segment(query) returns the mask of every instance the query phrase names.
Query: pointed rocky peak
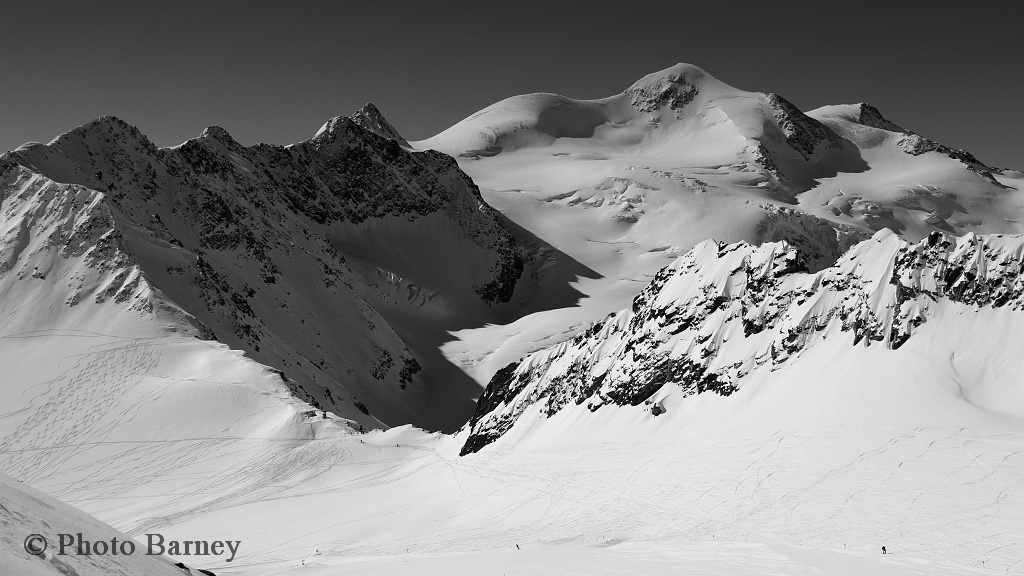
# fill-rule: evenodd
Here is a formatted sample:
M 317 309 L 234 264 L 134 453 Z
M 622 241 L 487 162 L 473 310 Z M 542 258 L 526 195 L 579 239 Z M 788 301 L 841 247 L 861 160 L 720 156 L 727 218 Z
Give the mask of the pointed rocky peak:
M 883 117 L 879 110 L 875 107 L 866 103 L 861 103 L 857 105 L 859 109 L 859 114 L 857 120 L 860 124 L 885 130 L 896 132 L 908 132 L 905 129 Z
M 209 148 L 224 150 L 238 154 L 244 153 L 245 147 L 232 137 L 227 130 L 218 126 L 212 125 L 205 128 L 198 137 L 187 142 L 185 148 L 200 145 Z
M 406 149 L 411 151 L 411 146 L 381 114 L 372 104 L 367 104 L 351 116 L 340 116 L 330 119 L 318 130 L 314 136 L 301 145 L 309 145 L 319 150 L 335 149 L 339 146 L 346 147 L 358 144 L 367 145 L 372 148 L 379 148 L 387 142 L 391 141 Z
M 345 139 L 345 136 L 351 133 L 355 127 L 355 123 L 351 118 L 343 116 L 338 116 L 326 121 L 308 142 L 317 147 L 334 142 L 340 139 Z
M 642 112 L 652 112 L 664 106 L 677 110 L 682 108 L 693 100 L 703 82 L 710 77 L 705 71 L 691 64 L 680 63 L 667 69 L 646 76 L 632 85 L 626 92 L 631 98 L 632 105 Z
M 968 169 L 996 185 L 1002 187 L 992 174 L 993 168 L 989 167 L 965 150 L 953 148 L 922 136 L 909 129 L 904 128 L 885 118 L 876 107 L 866 103 L 858 104 L 832 105 L 823 107 L 809 113 L 816 118 L 837 119 L 895 133 L 896 145 L 905 153 L 916 156 L 930 152 L 938 152 L 962 163 Z
M 95 119 L 84 124 L 66 133 L 101 131 L 109 132 L 118 131 L 137 132 L 137 128 L 116 116 L 106 115 Z
M 373 103 L 368 103 L 349 117 L 353 122 L 361 127 L 382 137 L 394 140 L 404 147 L 409 147 L 409 143 L 384 117 L 377 107 Z
M 229 133 L 224 128 L 217 126 L 209 126 L 203 130 L 199 137 L 201 139 L 214 139 L 226 144 L 235 144 L 237 143 Z
M 199 136 L 188 140 L 176 148 L 179 157 L 195 171 L 200 174 L 209 175 L 224 175 L 244 165 L 244 161 L 238 159 L 247 157 L 247 149 L 237 141 L 222 127 L 211 125 L 204 129 Z
M 98 143 L 113 143 L 119 145 L 130 142 L 147 149 L 156 149 L 154 144 L 134 126 L 115 116 L 108 115 L 97 118 L 58 136 L 49 143 L 49 145 L 59 145 L 77 141 L 83 141 L 94 145 Z
M 818 144 L 830 139 L 834 136 L 828 128 L 820 122 L 810 117 L 800 110 L 793 104 L 778 94 L 768 93 L 768 100 L 780 129 L 785 133 L 787 143 L 806 159 L 810 158 Z

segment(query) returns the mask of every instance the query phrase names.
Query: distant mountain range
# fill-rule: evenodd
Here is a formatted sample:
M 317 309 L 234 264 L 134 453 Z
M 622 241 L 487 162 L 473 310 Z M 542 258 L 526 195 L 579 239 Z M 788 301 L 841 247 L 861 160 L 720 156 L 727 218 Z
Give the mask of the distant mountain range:
M 330 120 L 310 139 L 295 144 L 243 146 L 217 126 L 176 147 L 158 148 L 127 122 L 109 116 L 0 156 L 0 470 L 133 535 L 159 529 L 185 538 L 247 533 L 245 574 L 327 569 L 355 556 L 371 563 L 405 554 L 506 549 L 540 541 L 560 555 L 566 542 L 661 542 L 663 538 L 769 540 L 838 550 L 848 539 L 873 550 L 883 538 L 941 562 L 1020 571 L 1014 529 L 1024 518 L 1013 502 L 1023 477 L 1018 443 L 1024 433 L 1024 273 L 1024 172 L 988 166 L 978 158 L 905 129 L 868 104 L 835 105 L 803 112 L 780 95 L 738 91 L 693 65 L 681 64 L 643 78 L 617 96 L 587 102 L 547 93 L 513 97 L 489 106 L 430 139 L 411 143 L 372 105 Z M 966 509 L 904 489 L 952 490 L 995 511 L 932 542 L 925 533 Z M 898 477 L 887 511 L 859 500 L 868 488 Z M 812 458 L 780 449 L 796 429 L 816 442 Z M 36 505 L 25 490 L 0 475 L 4 493 L 27 510 Z M 871 469 L 862 464 L 902 443 L 914 446 Z M 693 461 L 706 463 L 700 497 L 692 495 Z M 981 478 L 948 484 L 976 463 L 989 470 Z M 968 544 L 988 537 L 984 555 Z M 704 496 L 730 492 L 708 508 Z

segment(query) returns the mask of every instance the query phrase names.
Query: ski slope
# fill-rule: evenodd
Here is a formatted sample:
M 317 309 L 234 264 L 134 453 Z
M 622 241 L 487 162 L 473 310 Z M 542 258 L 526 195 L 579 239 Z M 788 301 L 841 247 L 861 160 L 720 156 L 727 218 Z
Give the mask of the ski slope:
M 639 409 L 604 422 L 592 441 L 549 441 L 576 423 L 562 416 L 549 423 L 549 440 L 518 446 L 497 444 L 494 450 L 462 459 L 447 449 L 451 442 L 408 429 L 369 433 L 361 441 L 310 440 L 323 469 L 315 476 L 294 484 L 288 480 L 301 472 L 291 462 L 274 465 L 281 485 L 272 495 L 239 491 L 226 506 L 141 521 L 117 515 L 128 531 L 145 528 L 179 538 L 239 538 L 244 548 L 232 565 L 205 565 L 218 573 L 271 574 L 463 573 L 466 566 L 475 565 L 481 573 L 530 573 L 542 566 L 551 573 L 621 571 L 635 561 L 649 561 L 649 574 L 675 574 L 682 559 L 708 575 L 774 569 L 786 573 L 843 566 L 832 573 L 858 574 L 864 568 L 895 574 L 1021 573 L 1021 491 L 1024 458 L 1021 427 L 901 426 L 886 424 L 783 422 L 773 428 L 738 427 L 730 431 L 701 432 L 701 425 L 731 406 L 709 411 L 706 398 L 677 410 L 712 414 L 685 428 L 659 421 L 656 428 L 642 422 L 650 416 Z M 221 488 L 238 485 L 239 478 L 209 467 L 205 480 L 221 479 Z M 652 433 L 627 442 L 623 429 Z M 894 556 L 879 556 L 883 544 Z
M 68 554 L 74 545 L 65 548 L 62 555 L 58 534 L 89 534 L 94 540 L 109 543 L 116 539 L 117 549 L 132 550 L 121 546 L 130 538 L 82 512 L 5 475 L 0 474 L 0 558 L 0 566 L 5 574 L 15 574 L 19 576 L 108 576 L 112 574 L 127 574 L 143 576 L 201 576 L 200 572 L 173 566 L 166 557 L 137 554 L 124 555 L 106 554 L 87 557 Z M 31 540 L 29 546 L 41 554 L 35 555 L 26 554 L 24 546 L 34 534 L 48 539 L 45 546 L 35 539 Z

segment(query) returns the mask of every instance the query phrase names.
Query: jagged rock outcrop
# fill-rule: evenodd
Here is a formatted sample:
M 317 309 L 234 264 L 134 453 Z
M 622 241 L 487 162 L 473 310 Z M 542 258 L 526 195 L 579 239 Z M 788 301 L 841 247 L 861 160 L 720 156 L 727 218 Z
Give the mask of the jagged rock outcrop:
M 834 166 L 843 155 L 845 141 L 825 124 L 809 116 L 778 94 L 770 93 L 762 96 L 764 101 L 762 105 L 765 115 L 771 117 L 764 122 L 761 135 L 755 138 L 757 143 L 752 152 L 754 161 L 771 180 L 776 189 L 787 194 L 796 194 L 815 184 L 813 177 L 828 176 L 835 170 Z
M 984 164 L 968 151 L 951 147 L 924 137 L 911 130 L 904 128 L 885 118 L 877 108 L 867 103 L 855 104 L 857 114 L 854 120 L 862 125 L 898 134 L 895 140 L 896 146 L 905 153 L 914 156 L 918 156 L 930 152 L 937 152 L 961 163 L 968 169 L 996 185 L 1002 187 L 1000 183 L 996 181 L 992 171 L 1000 172 Z
M 525 411 L 538 409 L 549 416 L 570 404 L 585 405 L 592 411 L 615 405 L 639 405 L 664 386 L 678 386 L 684 395 L 710 391 L 728 396 L 752 370 L 777 368 L 826 337 L 847 338 L 850 346 L 883 346 L 894 350 L 905 344 L 936 309 L 951 303 L 1024 311 L 1024 237 L 970 234 L 957 238 L 935 233 L 918 243 L 907 243 L 885 229 L 855 246 L 829 268 L 808 274 L 804 255 L 786 242 L 759 245 L 704 242 L 659 272 L 634 301 L 631 309 L 608 316 L 574 339 L 537 352 L 505 367 L 491 380 L 473 416 L 463 454 L 473 453 L 505 434 Z
M 834 144 L 837 139 L 836 135 L 819 121 L 809 117 L 786 99 L 775 93 L 771 93 L 767 95 L 769 105 L 774 112 L 775 120 L 785 136 L 785 140 L 788 145 L 801 154 L 805 160 L 809 160 L 819 145 L 823 143 Z
M 0 273 L 26 274 L 18 251 L 26 234 L 47 234 L 58 251 L 87 254 L 96 267 L 109 269 L 100 279 L 72 278 L 74 293 L 67 304 L 137 297 L 141 286 L 153 286 L 192 316 L 202 333 L 245 351 L 259 361 L 277 368 L 318 405 L 338 409 L 355 406 L 387 423 L 413 422 L 432 428 L 454 428 L 472 406 L 462 392 L 449 392 L 459 397 L 449 415 L 427 409 L 424 397 L 445 398 L 444 386 L 424 388 L 417 374 L 422 366 L 399 333 L 376 308 L 388 300 L 369 273 L 351 267 L 349 250 L 380 268 L 410 276 L 423 269 L 437 270 L 420 284 L 448 297 L 448 303 L 474 300 L 484 306 L 509 300 L 524 266 L 517 243 L 454 160 L 440 152 L 413 152 L 404 148 L 393 130 L 371 104 L 351 118 L 332 118 L 312 139 L 289 146 L 241 146 L 225 129 L 213 126 L 176 148 L 159 149 L 134 127 L 114 117 L 103 117 L 62 135 L 46 145 L 30 145 L 0 156 L 5 235 L 0 246 Z M 373 252 L 361 238 L 389 238 Z M 56 216 L 39 225 L 43 213 Z
M 897 146 L 908 154 L 916 156 L 929 152 L 938 152 L 960 162 L 968 169 L 976 173 L 997 186 L 1003 186 L 997 181 L 992 173 L 993 169 L 983 163 L 970 153 L 962 149 L 953 148 L 921 136 L 909 131 L 904 131 L 904 135 L 897 142 Z
M 696 84 L 704 76 L 704 72 L 697 67 L 679 65 L 667 74 L 651 75 L 637 82 L 626 91 L 632 105 L 641 112 L 650 113 L 663 107 L 667 107 L 673 110 L 679 110 L 694 100 L 698 92 Z
M 404 147 L 410 147 L 408 142 L 386 119 L 376 106 L 371 103 L 367 103 L 351 116 L 352 121 L 364 129 L 380 136 L 394 140 Z
M 863 125 L 894 132 L 906 132 L 905 129 L 883 117 L 880 111 L 875 107 L 866 103 L 857 104 L 858 111 L 857 121 Z
M 77 272 L 67 278 L 69 292 L 64 302 L 71 308 L 86 298 L 99 304 L 109 300 L 142 311 L 152 310 L 152 304 L 148 297 L 150 290 L 136 259 L 127 252 L 125 238 L 115 223 L 115 214 L 103 200 L 103 194 L 76 184 L 60 184 L 18 165 L 9 163 L 2 167 L 4 178 L 9 184 L 0 188 L 0 204 L 3 208 L 0 218 L 0 276 L 11 275 L 18 280 L 32 279 L 45 280 L 55 274 L 54 258 L 80 261 Z

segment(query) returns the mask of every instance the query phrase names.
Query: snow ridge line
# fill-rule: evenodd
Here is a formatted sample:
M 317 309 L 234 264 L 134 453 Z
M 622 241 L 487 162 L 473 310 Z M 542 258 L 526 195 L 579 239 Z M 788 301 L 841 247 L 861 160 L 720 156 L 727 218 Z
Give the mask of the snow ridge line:
M 937 308 L 951 303 L 1024 311 L 1024 237 L 970 234 L 957 238 L 935 233 L 915 244 L 904 241 L 887 229 L 854 246 L 830 268 L 808 274 L 802 253 L 784 241 L 757 246 L 706 241 L 661 270 L 634 301 L 631 309 L 611 314 L 574 339 L 534 353 L 500 370 L 488 385 L 469 424 L 470 432 L 461 454 L 476 452 L 505 434 L 523 413 L 535 406 L 549 417 L 568 405 L 585 403 L 592 412 L 608 405 L 649 405 L 656 416 L 661 408 L 649 399 L 665 385 L 678 385 L 686 395 L 710 391 L 727 396 L 740 387 L 746 375 L 761 368 L 774 370 L 821 339 L 848 333 L 853 346 L 879 345 L 895 350 L 904 345 Z

